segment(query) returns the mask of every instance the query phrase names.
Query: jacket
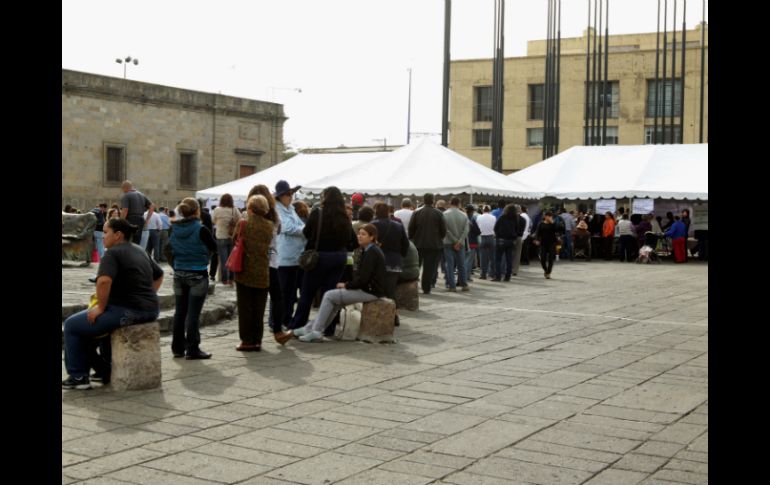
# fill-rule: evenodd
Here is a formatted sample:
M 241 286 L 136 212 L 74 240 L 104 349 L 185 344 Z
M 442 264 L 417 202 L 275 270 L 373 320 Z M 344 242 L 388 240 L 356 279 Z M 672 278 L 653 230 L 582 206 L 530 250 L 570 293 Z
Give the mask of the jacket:
M 173 265 L 174 270 L 201 271 L 207 271 L 209 262 L 209 250 L 212 246 L 217 247 L 210 232 L 202 224 L 200 219 L 194 218 L 190 219 L 183 219 L 172 223 L 172 228 L 169 241 L 169 245 L 171 249 Z M 202 240 L 207 237 L 210 240 L 208 245 Z
M 446 227 L 446 234 L 443 240 L 443 245 L 453 245 L 459 242 L 464 242 L 469 232 L 469 222 L 467 214 L 454 207 L 450 207 L 443 214 Z
M 239 273 L 235 273 L 234 281 L 252 288 L 269 288 L 269 258 L 268 253 L 273 234 L 273 223 L 262 215 L 249 214 L 246 222 L 239 222 L 240 227 L 236 227 L 234 240 L 236 244 L 241 237 L 244 241 L 243 270 Z
M 305 250 L 306 239 L 303 234 L 304 224 L 297 214 L 292 204 L 286 207 L 279 201 L 276 205 L 276 210 L 279 216 L 281 227 L 276 241 L 277 245 L 278 256 L 277 261 L 278 267 L 285 266 L 298 266 L 299 255 Z
M 406 256 L 409 249 L 409 240 L 402 224 L 389 219 L 375 219 L 372 223 L 377 229 L 380 247 L 384 254 L 385 260 L 385 264 L 388 269 L 394 269 L 401 270 L 403 265 L 403 258 Z
M 680 220 L 675 222 L 665 233 L 665 236 L 671 237 L 672 239 L 683 238 L 687 237 L 686 227 L 685 223 Z
M 443 240 L 446 235 L 446 226 L 442 212 L 430 205 L 426 205 L 414 212 L 410 220 L 408 230 L 409 237 L 418 249 L 443 249 Z
M 379 298 L 385 295 L 385 257 L 381 249 L 375 245 L 370 245 L 363 253 L 358 266 L 358 271 L 354 272 L 353 280 L 346 284 L 346 289 L 357 289 L 362 290 Z

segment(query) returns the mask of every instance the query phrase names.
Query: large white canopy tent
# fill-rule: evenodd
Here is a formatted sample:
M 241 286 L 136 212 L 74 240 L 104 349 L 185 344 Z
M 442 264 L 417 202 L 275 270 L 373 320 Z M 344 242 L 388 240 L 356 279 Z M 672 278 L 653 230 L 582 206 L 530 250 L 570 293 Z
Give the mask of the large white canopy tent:
M 255 185 L 264 184 L 272 191 L 279 180 L 286 180 L 291 186 L 304 185 L 309 182 L 327 175 L 346 171 L 366 161 L 380 156 L 382 152 L 368 152 L 360 153 L 299 154 L 281 163 L 256 173 L 227 183 L 202 190 L 196 192 L 196 198 L 209 199 L 209 206 L 216 203 L 223 194 L 228 193 L 232 196 L 237 205 L 243 207 L 249 192 Z
M 549 196 L 564 199 L 590 199 L 655 198 L 708 201 L 708 144 L 672 144 L 661 145 L 575 146 L 556 155 L 508 176 L 509 180 L 531 186 Z
M 426 193 L 443 194 L 469 194 L 500 197 L 533 198 L 540 198 L 543 194 L 529 185 L 508 179 L 507 177 L 426 138 L 422 138 L 391 152 L 384 153 L 377 157 L 344 171 L 332 173 L 322 178 L 303 184 L 303 192 L 318 193 L 328 186 L 334 185 L 347 194 L 358 192 L 369 195 L 390 196 L 421 196 Z

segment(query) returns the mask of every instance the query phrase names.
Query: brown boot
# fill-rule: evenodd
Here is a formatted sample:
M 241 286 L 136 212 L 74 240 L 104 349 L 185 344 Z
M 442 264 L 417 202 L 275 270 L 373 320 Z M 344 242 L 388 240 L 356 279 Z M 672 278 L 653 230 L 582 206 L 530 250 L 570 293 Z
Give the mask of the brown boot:
M 290 329 L 288 332 L 274 333 L 274 337 L 277 343 L 281 345 L 285 345 L 286 343 L 287 342 L 293 338 L 293 333 Z

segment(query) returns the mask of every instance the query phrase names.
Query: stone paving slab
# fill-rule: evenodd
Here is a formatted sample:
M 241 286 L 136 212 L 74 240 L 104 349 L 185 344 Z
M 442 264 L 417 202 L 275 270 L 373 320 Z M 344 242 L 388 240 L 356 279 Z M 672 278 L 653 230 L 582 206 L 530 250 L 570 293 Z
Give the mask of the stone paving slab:
M 266 336 L 262 353 L 241 354 L 233 350 L 238 341 L 237 322 L 229 319 L 202 329 L 202 347 L 215 355 L 208 362 L 171 359 L 169 334 L 161 335 L 162 388 L 121 393 L 95 383 L 92 391 L 62 391 L 62 483 L 124 483 L 361 484 L 619 484 L 708 484 L 708 266 L 702 263 L 647 265 L 626 265 L 614 262 L 557 262 L 551 280 L 545 280 L 538 265 L 523 266 L 510 283 L 474 281 L 471 292 L 420 294 L 420 312 L 402 311 L 395 344 L 366 344 L 358 342 L 290 343 L 281 348 Z M 63 308 L 91 294 L 93 268 L 62 268 Z M 646 288 L 622 301 L 616 288 Z M 234 293 L 217 287 L 214 298 L 234 299 Z M 171 278 L 167 278 L 160 292 L 169 299 Z

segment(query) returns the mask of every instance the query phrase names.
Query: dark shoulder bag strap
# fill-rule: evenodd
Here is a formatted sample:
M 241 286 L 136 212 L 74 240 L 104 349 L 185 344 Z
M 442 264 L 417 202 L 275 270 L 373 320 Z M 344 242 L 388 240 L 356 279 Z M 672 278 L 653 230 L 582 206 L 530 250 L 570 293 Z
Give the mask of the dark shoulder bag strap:
M 320 239 L 321 228 L 322 222 L 322 207 L 319 206 L 319 211 L 318 224 L 316 238 L 316 239 L 314 248 L 317 252 Z

